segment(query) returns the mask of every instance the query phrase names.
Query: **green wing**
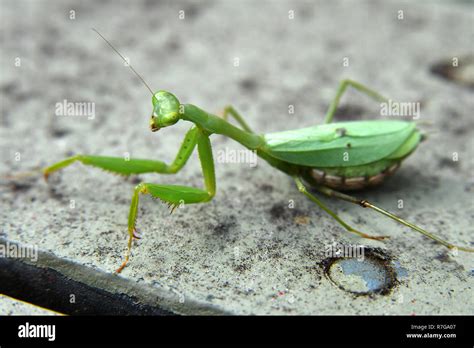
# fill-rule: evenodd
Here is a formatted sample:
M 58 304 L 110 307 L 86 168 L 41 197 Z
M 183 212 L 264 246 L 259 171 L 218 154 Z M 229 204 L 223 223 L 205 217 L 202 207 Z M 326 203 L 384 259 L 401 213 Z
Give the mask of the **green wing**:
M 265 150 L 272 156 L 287 162 L 310 167 L 343 167 L 367 164 L 386 158 L 401 158 L 409 154 L 416 147 L 420 140 L 420 135 L 414 122 L 383 120 L 375 120 L 373 121 L 363 121 L 332 123 L 294 130 L 268 134 L 264 135 L 266 142 Z

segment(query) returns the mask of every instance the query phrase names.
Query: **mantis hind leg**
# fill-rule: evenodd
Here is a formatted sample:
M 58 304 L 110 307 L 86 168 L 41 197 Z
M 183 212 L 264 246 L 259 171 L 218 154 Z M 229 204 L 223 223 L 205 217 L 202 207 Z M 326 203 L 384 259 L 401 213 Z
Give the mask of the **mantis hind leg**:
M 341 81 L 336 93 L 336 95 L 332 101 L 325 116 L 324 123 L 331 123 L 338 106 L 341 98 L 349 85 L 354 88 L 360 92 L 365 94 L 375 100 L 380 101 L 388 101 L 388 99 L 379 94 L 373 90 L 355 81 L 346 79 Z
M 136 230 L 136 221 L 140 194 L 148 194 L 167 203 L 172 207 L 172 212 L 176 206 L 183 204 L 204 203 L 209 201 L 214 197 L 216 189 L 214 164 L 213 159 L 211 145 L 208 136 L 199 131 L 197 141 L 198 151 L 204 178 L 205 190 L 192 187 L 175 185 L 162 185 L 150 183 L 141 183 L 135 187 L 130 207 L 128 222 L 128 229 L 129 237 L 126 256 L 124 261 L 120 267 L 115 272 L 120 273 L 129 261 L 132 243 Z
M 474 248 L 470 248 L 457 246 L 447 241 L 442 239 L 418 226 L 411 223 L 383 209 L 374 205 L 366 200 L 361 200 L 356 198 L 337 191 L 331 189 L 327 187 L 317 186 L 316 189 L 321 192 L 331 197 L 335 197 L 361 206 L 365 208 L 370 208 L 410 228 L 443 245 L 450 249 L 457 249 L 463 251 L 470 252 L 474 252 Z
M 246 131 L 250 133 L 254 133 L 245 121 L 243 117 L 237 112 L 233 106 L 227 105 L 224 109 L 222 115 L 223 119 L 227 121 L 229 117 L 229 115 L 233 117 L 242 128 Z
M 294 180 L 298 188 L 298 190 L 315 203 L 327 213 L 332 217 L 348 231 L 356 234 L 361 237 L 376 240 L 382 240 L 390 237 L 384 236 L 374 236 L 366 234 L 357 230 L 353 228 L 342 220 L 338 215 L 331 210 L 320 200 L 309 192 L 308 192 L 301 179 L 297 177 L 294 177 Z

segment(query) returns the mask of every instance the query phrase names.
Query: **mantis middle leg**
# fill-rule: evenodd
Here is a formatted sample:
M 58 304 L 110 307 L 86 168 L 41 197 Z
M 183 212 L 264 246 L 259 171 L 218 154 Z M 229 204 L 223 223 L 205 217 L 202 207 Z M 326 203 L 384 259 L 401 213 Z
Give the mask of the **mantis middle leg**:
M 229 116 L 229 115 L 233 117 L 242 128 L 246 131 L 250 133 L 254 133 L 245 121 L 243 117 L 237 112 L 233 106 L 229 105 L 225 107 L 222 115 L 223 119 L 227 121 Z
M 375 100 L 388 102 L 388 99 L 371 89 L 353 80 L 346 79 L 341 81 L 336 93 L 336 95 L 332 101 L 325 116 L 324 123 L 331 123 L 338 106 L 341 98 L 348 86 L 351 86 L 360 92 L 365 94 Z

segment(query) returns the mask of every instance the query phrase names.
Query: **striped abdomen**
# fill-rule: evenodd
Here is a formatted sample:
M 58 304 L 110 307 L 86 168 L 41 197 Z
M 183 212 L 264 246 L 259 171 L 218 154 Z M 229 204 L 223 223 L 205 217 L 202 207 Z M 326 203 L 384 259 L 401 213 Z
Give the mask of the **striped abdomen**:
M 363 176 L 354 176 L 350 177 L 338 175 L 328 173 L 324 170 L 316 168 L 309 168 L 309 174 L 317 184 L 329 187 L 338 190 L 346 191 L 347 190 L 357 190 L 376 186 L 382 183 L 385 179 L 393 174 L 400 166 L 400 161 L 387 167 L 375 174 Z

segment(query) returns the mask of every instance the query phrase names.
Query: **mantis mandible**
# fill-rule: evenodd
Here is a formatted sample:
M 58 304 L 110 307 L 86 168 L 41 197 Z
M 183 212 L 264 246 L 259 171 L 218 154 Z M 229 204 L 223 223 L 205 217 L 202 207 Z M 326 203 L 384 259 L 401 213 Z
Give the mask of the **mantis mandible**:
M 193 126 L 186 134 L 174 161 L 170 164 L 155 160 L 83 155 L 76 155 L 43 169 L 45 180 L 52 173 L 77 161 L 125 176 L 144 173 L 177 174 L 184 166 L 196 147 L 199 155 L 204 181 L 204 189 L 185 186 L 141 182 L 134 188 L 128 218 L 128 241 L 125 259 L 116 272 L 120 273 L 129 261 L 133 239 L 138 237 L 136 230 L 136 221 L 140 195 L 150 195 L 167 203 L 173 208 L 181 204 L 206 203 L 213 199 L 216 192 L 215 170 L 210 139 L 211 134 L 222 134 L 241 144 L 277 169 L 292 177 L 298 190 L 333 218 L 348 231 L 364 238 L 379 240 L 389 237 L 369 235 L 350 226 L 331 210 L 316 196 L 307 189 L 307 185 L 327 196 L 341 199 L 376 211 L 434 240 L 451 249 L 456 248 L 463 251 L 474 252 L 472 248 L 458 247 L 399 217 L 365 200 L 354 197 L 340 191 L 356 190 L 378 185 L 395 172 L 402 161 L 414 151 L 423 138 L 414 122 L 387 120 L 333 122 L 333 118 L 342 96 L 349 86 L 378 101 L 389 101 L 378 93 L 359 83 L 351 80 L 342 80 L 324 118 L 324 124 L 306 128 L 267 134 L 256 134 L 248 125 L 242 116 L 231 105 L 225 108 L 222 117 L 211 114 L 191 104 L 182 104 L 172 93 L 161 90 L 155 93 L 129 63 L 128 65 L 151 93 L 153 109 L 149 125 L 152 132 L 175 125 L 180 120 L 191 122 Z M 97 30 L 93 29 L 127 64 L 125 57 L 106 39 Z M 235 126 L 227 121 L 232 116 L 240 127 Z

